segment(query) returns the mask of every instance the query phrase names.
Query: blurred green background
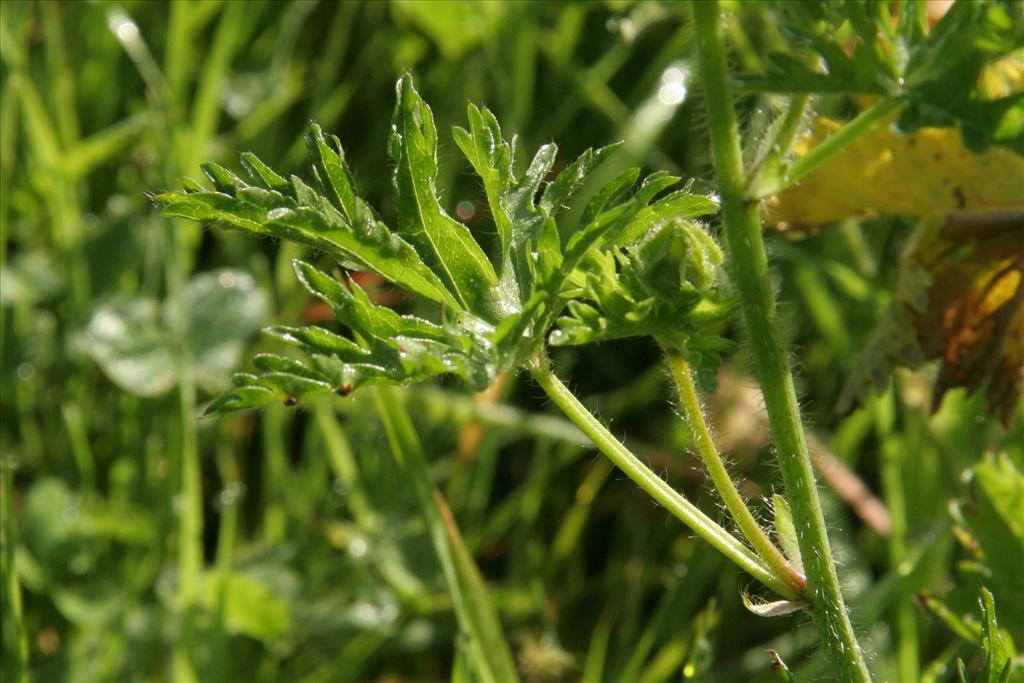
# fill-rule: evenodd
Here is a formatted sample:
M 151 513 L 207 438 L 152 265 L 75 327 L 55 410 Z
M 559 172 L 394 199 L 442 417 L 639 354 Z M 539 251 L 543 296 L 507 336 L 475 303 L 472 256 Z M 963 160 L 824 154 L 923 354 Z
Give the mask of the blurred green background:
M 475 176 L 446 131 L 464 123 L 466 100 L 488 105 L 527 155 L 540 144 L 556 140 L 563 163 L 586 148 L 624 139 L 606 174 L 634 164 L 707 180 L 711 172 L 685 8 L 671 2 L 48 2 L 0 2 L 0 228 L 2 235 L 3 680 L 16 681 L 26 647 L 33 681 L 174 681 L 184 656 L 202 681 L 446 681 L 465 644 L 412 494 L 398 477 L 370 392 L 302 407 L 199 420 L 200 410 L 255 351 L 276 348 L 259 327 L 330 318 L 295 281 L 289 263 L 303 249 L 161 218 L 146 195 L 173 187 L 209 159 L 236 168 L 238 151 L 252 151 L 279 170 L 304 175 L 303 128 L 312 119 L 340 137 L 362 193 L 388 220 L 394 215 L 385 147 L 397 76 L 411 70 L 439 125 L 441 196 L 485 240 L 492 230 Z M 527 681 L 769 680 L 768 647 L 806 676 L 822 675 L 812 632 L 801 617 L 771 620 L 747 614 L 738 596 L 751 583 L 615 472 L 524 378 L 511 377 L 480 398 L 449 382 L 403 392 L 439 484 L 490 587 L 520 670 Z M 1021 463 L 1024 430 L 1004 432 L 979 400 L 955 392 L 930 416 L 928 374 L 900 373 L 889 391 L 845 417 L 832 413 L 839 391 L 895 285 L 895 262 L 910 223 L 891 219 L 844 226 L 806 239 L 771 237 L 783 309 L 800 369 L 800 394 L 821 451 L 843 463 L 889 506 L 891 530 L 872 526 L 828 487 L 825 495 L 855 616 L 880 676 L 894 681 L 898 659 L 910 657 L 942 678 L 954 657 L 972 654 L 946 626 L 913 606 L 910 597 L 924 589 L 946 594 L 961 554 L 951 533 L 947 502 L 970 494 L 962 473 L 995 444 Z M 644 340 L 556 353 L 560 374 L 632 447 L 704 509 L 716 509 L 670 403 L 657 350 Z M 765 496 L 777 481 L 744 351 L 729 362 L 709 407 L 747 493 Z M 785 44 L 768 5 L 732 7 L 726 27 L 737 63 L 754 70 L 765 50 Z M 764 128 L 762 106 L 753 98 L 741 101 L 746 126 Z M 978 593 L 972 584 L 947 599 L 969 612 Z M 394 291 L 368 280 L 379 301 L 409 307 Z M 183 581 L 195 608 L 180 610 Z M 825 100 L 823 108 L 842 113 L 845 102 Z

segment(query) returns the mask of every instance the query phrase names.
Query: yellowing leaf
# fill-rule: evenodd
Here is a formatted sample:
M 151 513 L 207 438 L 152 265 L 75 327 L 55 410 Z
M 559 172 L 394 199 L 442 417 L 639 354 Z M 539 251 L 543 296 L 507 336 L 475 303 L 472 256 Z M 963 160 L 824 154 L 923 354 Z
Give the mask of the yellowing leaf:
M 837 220 L 882 215 L 944 215 L 965 211 L 993 211 L 1024 206 L 1024 158 L 1004 148 L 994 147 L 982 155 L 973 154 L 963 144 L 960 132 L 952 128 L 922 128 L 913 133 L 901 134 L 893 130 L 892 118 L 882 121 L 791 188 L 766 202 L 767 224 L 782 228 L 811 229 Z M 840 128 L 841 124 L 820 116 L 812 126 L 810 134 L 793 145 L 797 155 L 802 155 Z
M 1007 423 L 1011 420 L 1024 382 L 1024 224 L 1024 213 L 1001 222 L 993 220 L 980 224 L 953 217 L 935 239 L 922 244 L 920 251 L 912 256 L 931 279 L 926 307 L 915 315 L 915 328 L 926 358 L 940 358 L 942 363 L 934 393 L 936 401 L 950 388 L 962 385 L 973 392 L 986 384 L 989 404 Z
M 840 411 L 848 407 L 854 395 L 863 398 L 867 384 L 882 385 L 892 364 L 914 366 L 929 360 L 942 361 L 933 394 L 933 407 L 947 390 L 961 385 L 971 391 L 985 388 L 989 406 L 1008 424 L 1012 419 L 1024 386 L 1024 211 L 985 214 L 956 214 L 947 219 L 926 220 L 908 245 L 901 260 L 899 284 L 889 311 L 880 323 L 849 380 L 840 403 Z
M 881 215 L 917 216 L 924 219 L 902 257 L 899 284 L 892 306 L 868 344 L 840 400 L 840 410 L 848 407 L 854 395 L 863 397 L 866 385 L 883 385 L 893 364 L 915 366 L 930 360 L 942 361 L 934 392 L 934 405 L 948 389 L 963 385 L 971 392 L 985 387 L 990 407 L 1008 423 L 1013 417 L 1024 380 L 1024 157 L 995 145 L 983 154 L 974 154 L 964 146 L 960 132 L 952 128 L 922 128 L 906 135 L 894 131 L 895 114 L 877 124 L 794 186 L 764 203 L 768 225 L 809 230 L 840 220 Z M 801 156 L 841 127 L 828 118 L 817 118 L 809 135 L 795 143 L 795 152 Z

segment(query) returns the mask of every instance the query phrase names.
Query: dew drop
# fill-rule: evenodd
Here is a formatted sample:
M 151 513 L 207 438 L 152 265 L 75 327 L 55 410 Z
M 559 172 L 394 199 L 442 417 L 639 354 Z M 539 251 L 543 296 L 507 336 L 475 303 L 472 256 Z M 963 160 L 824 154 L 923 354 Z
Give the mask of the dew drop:
M 218 497 L 220 504 L 224 507 L 230 507 L 238 503 L 241 498 L 244 494 L 244 485 L 238 482 L 232 482 L 222 489 Z
M 348 552 L 355 558 L 360 558 L 366 555 L 368 551 L 368 543 L 363 538 L 356 537 L 351 540 L 348 545 Z
M 476 208 L 474 202 L 467 200 L 463 200 L 458 203 L 456 207 L 456 214 L 460 220 L 467 221 L 471 220 L 476 215 Z
M 16 375 L 19 380 L 26 381 L 30 380 L 35 376 L 36 372 L 34 365 L 29 362 L 23 362 L 17 366 Z
M 80 513 L 78 506 L 74 504 L 69 504 L 62 509 L 61 514 L 62 521 L 69 523 L 73 523 L 78 520 Z

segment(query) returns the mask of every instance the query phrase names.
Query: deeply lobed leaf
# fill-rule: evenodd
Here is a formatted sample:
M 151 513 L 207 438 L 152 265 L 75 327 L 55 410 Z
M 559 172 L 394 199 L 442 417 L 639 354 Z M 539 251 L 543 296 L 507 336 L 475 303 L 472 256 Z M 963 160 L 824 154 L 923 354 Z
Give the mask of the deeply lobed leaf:
M 395 165 L 392 177 L 398 200 L 398 232 L 407 237 L 433 271 L 439 276 L 462 308 L 495 321 L 501 311 L 495 287 L 498 278 L 486 255 L 474 239 L 468 228 L 450 217 L 441 207 L 434 184 L 437 172 L 437 136 L 431 111 L 415 90 L 410 77 L 404 76 L 397 84 L 397 102 L 393 119 L 389 150 Z
M 287 239 L 307 245 L 328 253 L 341 263 L 356 268 L 375 271 L 404 289 L 451 306 L 457 306 L 458 302 L 410 244 L 388 229 L 371 208 L 355 196 L 350 176 L 342 156 L 328 147 L 319 128 L 313 125 L 307 135 L 307 146 L 316 151 L 311 162 L 311 169 L 323 191 L 330 192 L 334 200 L 314 190 L 297 178 L 287 182 L 251 154 L 243 156 L 243 164 L 250 173 L 251 185 L 217 164 L 207 164 L 202 168 L 215 187 L 213 192 L 194 184 L 181 191 L 157 195 L 154 200 L 163 206 L 163 214 L 215 224 L 220 227 Z
M 214 190 L 183 180 L 183 190 L 156 196 L 165 214 L 300 242 L 329 254 L 344 268 L 374 271 L 402 288 L 444 305 L 443 325 L 376 305 L 360 287 L 346 278 L 341 281 L 303 261 L 293 262 L 298 279 L 314 295 L 327 303 L 350 336 L 315 327 L 275 327 L 267 331 L 305 354 L 304 361 L 267 353 L 253 359 L 258 372 L 236 374 L 233 390 L 210 405 L 209 412 L 236 410 L 276 401 L 291 404 L 310 396 L 334 392 L 344 395 L 365 384 L 407 384 L 441 374 L 453 375 L 481 390 L 499 373 L 516 367 L 543 350 L 546 334 L 568 303 L 573 313 L 562 326 L 571 331 L 573 319 L 594 329 L 572 331 L 578 342 L 631 334 L 666 334 L 671 323 L 692 324 L 716 318 L 721 311 L 706 301 L 703 292 L 717 282 L 717 260 L 695 256 L 718 249 L 696 226 L 703 239 L 666 225 L 717 212 L 717 203 L 686 188 L 665 194 L 680 179 L 659 171 L 639 182 L 639 169 L 629 170 L 597 190 L 564 240 L 554 218 L 583 192 L 595 170 L 617 146 L 585 151 L 545 186 L 556 159 L 556 145 L 542 145 L 523 174 L 514 173 L 515 141 L 504 141 L 496 118 L 487 109 L 468 108 L 469 129 L 455 128 L 454 138 L 482 180 L 501 245 L 496 270 L 468 229 L 446 214 L 435 189 L 437 137 L 431 112 L 406 76 L 399 80 L 389 150 L 395 163 L 392 178 L 398 198 L 398 229 L 393 232 L 358 195 L 339 141 L 312 123 L 306 137 L 311 185 L 296 177 L 285 179 L 251 154 L 241 156 L 248 180 L 212 163 L 202 167 Z M 659 251 L 676 255 L 685 241 L 687 290 L 681 293 L 670 269 L 658 271 Z M 713 353 L 724 348 L 715 336 L 687 335 L 690 346 Z M 599 278 L 592 270 L 600 264 L 611 264 Z
M 305 262 L 294 261 L 297 278 L 312 293 L 330 306 L 339 320 L 354 333 L 352 340 L 318 327 L 273 327 L 266 332 L 305 352 L 311 361 L 308 365 L 289 358 L 267 354 L 255 357 L 254 364 L 262 373 L 258 375 L 242 373 L 235 376 L 236 389 L 212 404 L 208 413 L 258 406 L 273 401 L 288 403 L 331 392 L 346 396 L 359 386 L 377 384 L 408 384 L 441 374 L 453 374 L 481 390 L 494 378 L 488 368 L 486 352 L 481 359 L 480 351 L 489 348 L 486 340 L 466 330 L 446 328 L 414 316 L 401 315 L 390 309 L 373 303 L 359 285 L 342 283 Z
M 742 87 L 761 91 L 816 94 L 835 93 L 899 98 L 903 107 L 898 126 L 907 132 L 931 125 L 959 128 L 968 147 L 979 153 L 995 142 L 1024 154 L 1024 96 L 1019 77 L 1019 65 L 1008 69 L 1017 74 L 1007 93 L 986 93 L 984 74 L 1005 57 L 1018 64 L 1010 55 L 1024 47 L 1024 25 L 1020 3 L 1009 0 L 981 0 L 955 3 L 930 31 L 922 4 L 900 2 L 812 1 L 779 5 L 786 18 L 785 27 L 796 52 L 769 54 L 763 74 L 740 77 Z
M 508 144 L 502 137 L 500 127 L 494 115 L 485 108 L 481 110 L 471 104 L 467 108 L 467 116 L 470 128 L 453 127 L 453 138 L 482 181 L 498 235 L 503 261 L 497 265 L 502 273 L 508 266 L 505 260 L 512 237 L 512 222 L 500 204 L 500 198 L 508 190 L 514 179 L 512 167 L 515 155 L 515 140 Z

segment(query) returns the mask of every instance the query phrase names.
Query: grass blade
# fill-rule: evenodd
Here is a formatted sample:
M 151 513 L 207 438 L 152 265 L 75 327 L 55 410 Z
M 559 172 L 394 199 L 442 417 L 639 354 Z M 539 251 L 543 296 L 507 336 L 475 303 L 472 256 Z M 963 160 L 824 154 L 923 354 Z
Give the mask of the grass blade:
M 519 680 L 507 642 L 504 638 L 499 619 L 489 599 L 480 573 L 464 544 L 447 504 L 431 483 L 424 452 L 407 411 L 398 395 L 388 387 L 380 387 L 376 395 L 378 407 L 394 456 L 412 484 L 432 543 L 436 551 L 449 587 L 460 627 L 468 637 L 468 654 L 480 680 L 495 683 L 514 683 Z

